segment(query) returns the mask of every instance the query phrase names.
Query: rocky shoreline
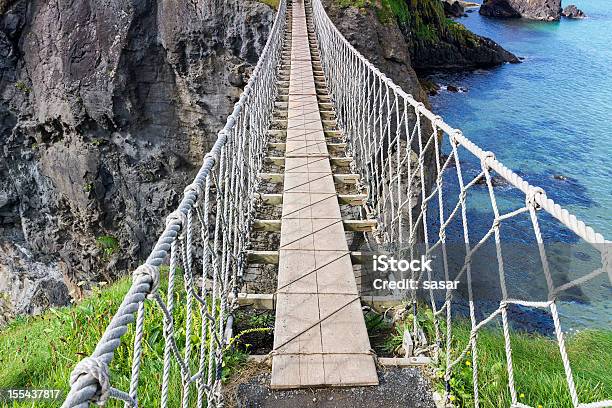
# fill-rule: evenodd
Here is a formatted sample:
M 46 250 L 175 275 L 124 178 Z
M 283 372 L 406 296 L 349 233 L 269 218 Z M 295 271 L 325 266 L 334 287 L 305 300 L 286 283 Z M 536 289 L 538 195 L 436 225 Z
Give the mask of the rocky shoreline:
M 484 0 L 479 12 L 482 15 L 495 18 L 522 18 L 545 21 L 559 21 L 562 16 L 569 18 L 575 18 L 579 19 L 587 16 L 574 5 L 569 5 L 563 9 L 561 0 Z

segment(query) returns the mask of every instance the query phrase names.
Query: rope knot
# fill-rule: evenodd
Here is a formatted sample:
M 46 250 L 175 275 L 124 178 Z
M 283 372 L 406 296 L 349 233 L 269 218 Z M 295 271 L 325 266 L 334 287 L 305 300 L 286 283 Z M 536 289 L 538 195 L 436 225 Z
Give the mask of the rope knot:
M 70 383 L 71 387 L 77 382 L 82 375 L 91 375 L 97 382 L 97 390 L 91 401 L 100 406 L 104 406 L 110 395 L 110 387 L 109 370 L 107 364 L 99 358 L 93 357 L 86 357 L 77 364 L 73 370 L 70 377 Z
M 438 129 L 443 122 L 443 118 L 441 116 L 437 115 L 433 118 L 432 123 L 433 128 L 438 127 Z
M 495 218 L 493 221 L 492 226 L 493 229 L 498 228 L 500 225 L 500 220 L 499 218 Z
M 183 230 L 187 223 L 187 218 L 185 214 L 181 211 L 180 210 L 176 210 L 171 213 L 170 213 L 166 219 L 166 227 L 167 227 L 172 224 L 178 224 L 179 228 L 179 230 Z
M 143 277 L 150 277 L 151 281 L 151 286 L 148 295 L 149 298 L 156 294 L 159 288 L 160 282 L 160 278 L 159 267 L 147 264 L 143 264 L 138 267 L 134 271 L 132 275 L 132 279 L 134 282 Z
M 216 155 L 211 152 L 209 152 L 204 156 L 203 161 L 204 163 L 207 159 L 211 159 L 213 162 L 212 166 L 214 167 L 217 161 L 217 159 Z
M 542 207 L 536 202 L 536 196 L 540 195 L 544 195 L 545 197 L 545 192 L 542 188 L 538 187 L 532 187 L 526 195 L 526 200 L 525 198 L 526 206 L 528 207 L 532 207 L 536 210 L 538 210 Z
M 195 183 L 190 183 L 192 184 L 187 185 L 184 190 L 184 194 L 186 194 L 190 192 L 193 192 L 196 196 L 196 200 L 200 197 L 202 193 L 202 189 L 199 184 Z
M 444 228 L 441 228 L 439 232 L 439 236 L 440 240 L 444 242 L 446 238 L 446 233 Z
M 456 147 L 460 145 L 459 139 L 463 137 L 463 133 L 459 130 L 455 130 L 450 136 L 450 142 L 453 147 Z
M 495 155 L 494 153 L 490 151 L 486 151 L 485 153 L 484 151 L 484 156 L 482 160 L 481 161 L 483 167 L 490 167 L 490 165 L 489 163 L 494 160 L 495 160 Z

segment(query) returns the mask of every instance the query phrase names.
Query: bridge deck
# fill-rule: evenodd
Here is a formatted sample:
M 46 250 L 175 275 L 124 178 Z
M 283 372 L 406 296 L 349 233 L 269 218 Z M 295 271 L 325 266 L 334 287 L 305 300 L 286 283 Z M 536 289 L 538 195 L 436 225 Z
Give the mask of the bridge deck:
M 322 386 L 378 385 L 378 379 L 362 312 L 345 235 L 317 98 L 310 51 L 304 2 L 299 0 L 293 2 L 290 74 L 283 200 L 274 345 L 275 353 L 273 357 L 271 387 L 277 389 Z

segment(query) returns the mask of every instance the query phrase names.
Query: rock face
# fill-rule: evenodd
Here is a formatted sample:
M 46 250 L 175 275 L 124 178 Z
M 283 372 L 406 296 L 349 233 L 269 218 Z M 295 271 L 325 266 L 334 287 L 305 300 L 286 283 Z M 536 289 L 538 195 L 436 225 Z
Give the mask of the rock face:
M 447 19 L 440 1 L 433 0 L 412 0 L 407 2 L 409 19 L 400 26 L 409 44 L 413 68 L 418 71 L 425 72 L 436 70 L 487 68 L 497 66 L 507 62 L 515 63 L 519 62 L 516 56 L 507 51 L 490 39 L 473 34 L 461 24 Z
M 445 15 L 451 17 L 462 17 L 465 13 L 465 9 L 461 3 L 457 0 L 443 0 L 442 4 L 443 4 Z
M 585 13 L 574 5 L 569 5 L 563 9 L 562 14 L 564 17 L 577 19 L 581 19 L 586 17 Z
M 529 19 L 548 21 L 552 21 L 559 20 L 561 15 L 561 0 L 485 0 L 480 9 L 480 14 L 491 17 L 502 18 L 516 18 L 521 17 Z
M 418 99 L 427 103 L 427 97 L 418 82 L 416 73 L 444 69 L 463 69 L 486 68 L 500 65 L 506 62 L 519 62 L 516 56 L 505 50 L 490 39 L 473 34 L 461 24 L 449 21 L 445 15 L 442 2 L 438 0 L 406 0 L 406 10 L 398 16 L 381 20 L 381 11 L 375 11 L 368 8 L 359 10 L 353 7 L 339 7 L 329 0 L 325 4 L 330 17 L 345 36 L 365 57 L 369 59 L 406 91 L 412 93 Z
M 38 305 L 67 303 L 67 287 L 79 281 L 109 280 L 145 259 L 164 225 L 164 217 L 176 206 L 184 185 L 192 178 L 238 97 L 250 71 L 263 48 L 274 16 L 272 8 L 258 2 L 238 0 L 197 0 L 176 2 L 161 0 L 115 0 L 109 3 L 80 0 L 59 3 L 42 0 L 2 1 L 0 25 L 0 282 L 9 282 L 10 290 L 1 285 L 0 292 L 9 293 L 17 313 L 38 311 Z M 100 237 L 112 237 L 118 244 L 109 254 L 100 247 Z M 51 295 L 44 301 L 35 300 L 44 286 Z
M 19 314 L 34 314 L 45 310 L 50 306 L 67 304 L 70 299 L 68 286 L 64 283 L 63 268 L 62 262 L 41 262 L 33 260 L 32 254 L 26 249 L 12 243 L 2 242 L 0 246 L 0 291 L 3 295 L 4 307 L 0 303 L 0 327 L 2 323 L 2 315 L 13 316 Z
M 413 63 L 410 52 L 410 44 L 397 24 L 393 22 L 382 23 L 375 10 L 369 8 L 360 10 L 354 7 L 337 7 L 335 0 L 323 1 L 329 16 L 339 30 L 352 45 L 369 60 L 396 83 L 418 100 L 428 103 L 426 95 L 419 83 L 416 72 L 412 67 Z

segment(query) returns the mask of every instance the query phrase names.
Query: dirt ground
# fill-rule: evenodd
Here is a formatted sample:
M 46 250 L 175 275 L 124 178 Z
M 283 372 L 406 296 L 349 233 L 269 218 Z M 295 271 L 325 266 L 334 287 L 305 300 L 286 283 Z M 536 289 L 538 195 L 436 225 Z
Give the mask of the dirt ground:
M 380 385 L 375 387 L 327 388 L 274 391 L 269 389 L 270 379 L 270 371 L 268 366 L 261 364 L 252 367 L 236 379 L 235 383 L 226 389 L 226 393 L 233 393 L 229 397 L 228 406 L 243 408 L 307 408 L 314 407 L 337 408 L 390 408 L 394 407 L 413 408 L 435 408 L 431 390 L 431 385 L 419 368 L 402 368 L 390 367 L 379 370 L 379 377 Z

